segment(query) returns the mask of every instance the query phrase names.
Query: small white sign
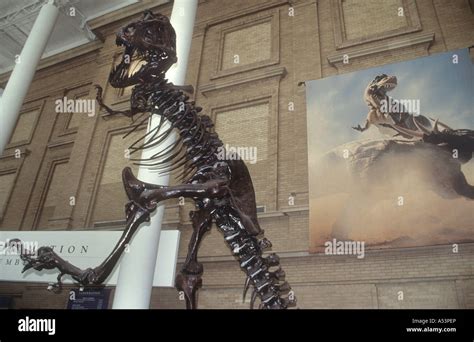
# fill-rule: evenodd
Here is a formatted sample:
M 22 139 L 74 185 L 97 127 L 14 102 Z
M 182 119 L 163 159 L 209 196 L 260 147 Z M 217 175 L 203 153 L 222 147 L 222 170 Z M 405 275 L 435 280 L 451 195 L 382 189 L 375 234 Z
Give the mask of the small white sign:
M 82 269 L 93 268 L 101 264 L 110 253 L 122 235 L 122 231 L 0 231 L 0 281 L 55 283 L 59 273 L 57 269 L 38 271 L 31 269 L 22 274 L 23 263 L 19 256 L 11 253 L 5 246 L 10 240 L 19 239 L 27 246 L 49 246 L 63 259 Z M 173 287 L 174 283 L 179 243 L 179 230 L 165 230 L 161 231 L 154 277 L 153 286 L 158 287 Z M 116 285 L 120 261 L 120 259 L 114 270 L 104 283 L 106 285 Z M 63 276 L 63 283 L 75 283 L 70 276 Z M 133 239 L 128 248 L 133 250 Z

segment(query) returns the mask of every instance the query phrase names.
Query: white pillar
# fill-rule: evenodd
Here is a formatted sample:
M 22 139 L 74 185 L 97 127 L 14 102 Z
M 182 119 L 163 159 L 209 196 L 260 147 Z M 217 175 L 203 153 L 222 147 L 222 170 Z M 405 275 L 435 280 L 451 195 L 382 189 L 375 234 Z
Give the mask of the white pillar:
M 15 127 L 19 112 L 21 108 L 35 73 L 36 69 L 56 22 L 60 10 L 54 5 L 54 1 L 50 0 L 47 4 L 43 5 L 21 52 L 19 62 L 15 66 L 2 95 L 0 103 L 0 155 L 2 154 L 6 146 Z
M 150 222 L 142 224 L 130 244 L 129 252 L 124 254 L 120 267 L 113 305 L 113 309 L 145 309 L 149 308 L 159 241 L 164 209 L 164 205 L 160 205 L 152 214 Z M 170 20 L 176 32 L 176 47 L 178 62 L 170 68 L 166 75 L 167 79 L 175 85 L 184 85 L 187 66 L 193 31 L 198 0 L 175 0 Z M 161 185 L 169 185 L 169 175 L 160 175 L 144 167 L 140 167 L 137 178 L 143 181 Z M 168 139 L 158 146 L 143 151 L 142 158 L 146 158 L 151 155 L 156 153 L 173 142 L 176 136 L 170 135 Z M 148 124 L 148 131 L 157 126 L 160 118 L 154 114 Z M 163 125 L 163 132 L 170 126 L 166 121 L 167 126 Z

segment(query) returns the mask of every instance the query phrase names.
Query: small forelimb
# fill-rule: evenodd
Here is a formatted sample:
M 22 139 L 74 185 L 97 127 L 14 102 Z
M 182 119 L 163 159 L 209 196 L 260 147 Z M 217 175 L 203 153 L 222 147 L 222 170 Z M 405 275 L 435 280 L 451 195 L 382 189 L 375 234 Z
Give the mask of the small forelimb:
M 358 131 L 363 132 L 369 128 L 370 124 L 369 120 L 366 120 L 364 127 L 363 128 L 360 124 L 354 127 L 351 127 L 354 129 Z
M 131 110 L 121 111 L 117 111 L 104 104 L 102 95 L 103 91 L 102 87 L 96 84 L 95 83 L 95 87 L 97 91 L 96 98 L 97 101 L 100 107 L 100 108 L 104 109 L 107 113 L 107 114 L 102 115 L 103 118 L 115 115 L 123 115 L 129 117 L 133 117 L 133 115 L 137 113 L 135 113 Z

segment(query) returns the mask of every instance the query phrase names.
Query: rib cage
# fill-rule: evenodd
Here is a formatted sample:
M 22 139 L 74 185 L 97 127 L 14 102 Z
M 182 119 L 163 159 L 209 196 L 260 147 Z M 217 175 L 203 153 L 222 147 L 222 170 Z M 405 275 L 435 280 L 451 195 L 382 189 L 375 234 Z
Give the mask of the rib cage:
M 212 132 L 213 124 L 209 116 L 199 114 L 203 108 L 194 106 L 194 102 L 189 102 L 189 97 L 179 90 L 174 89 L 165 79 L 155 85 L 155 90 L 149 96 L 147 103 L 151 113 L 137 122 L 124 137 L 136 130 L 152 115 L 160 115 L 159 125 L 132 143 L 129 148 L 134 164 L 147 166 L 160 173 L 168 173 L 183 168 L 177 179 L 181 181 L 187 182 L 199 167 L 218 161 L 215 155 L 218 148 L 223 146 L 217 134 Z M 165 147 L 159 152 L 146 159 L 136 158 L 136 153 L 159 144 L 166 140 L 173 131 L 178 132 L 176 141 Z M 169 129 L 162 129 L 165 119 L 170 123 Z

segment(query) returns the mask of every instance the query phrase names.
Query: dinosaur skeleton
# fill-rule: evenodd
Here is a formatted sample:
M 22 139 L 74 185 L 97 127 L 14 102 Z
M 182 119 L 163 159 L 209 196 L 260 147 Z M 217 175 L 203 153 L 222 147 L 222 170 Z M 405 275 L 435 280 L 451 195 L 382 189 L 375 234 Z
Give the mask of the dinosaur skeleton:
M 38 270 L 58 268 L 59 274 L 54 289 L 60 289 L 62 276 L 69 275 L 81 285 L 101 284 L 108 277 L 131 238 L 142 222 L 149 221 L 150 213 L 155 210 L 159 202 L 172 198 L 184 197 L 194 200 L 197 210 L 190 212 L 193 229 L 187 257 L 176 279 L 176 289 L 184 292 L 187 308 L 197 308 L 196 293 L 202 284 L 203 265 L 196 260 L 199 246 L 205 232 L 209 231 L 214 221 L 223 234 L 225 241 L 247 276 L 244 292 L 252 285 L 251 308 L 258 296 L 261 309 L 283 309 L 296 304 L 296 300 L 280 266 L 279 257 L 275 254 L 263 255 L 263 250 L 272 246 L 265 237 L 258 238 L 264 234 L 257 220 L 255 194 L 248 170 L 242 160 L 219 160 L 217 152 L 223 145 L 217 134 L 212 131 L 213 124 L 209 116 L 199 114 L 201 108 L 195 106 L 183 92 L 191 88 L 175 86 L 165 79 L 165 72 L 177 61 L 175 49 L 175 32 L 167 17 L 146 11 L 141 19 L 126 26 L 117 33 L 116 44 L 125 48 L 122 60 L 110 73 L 109 82 L 115 89 L 133 86 L 130 111 L 115 111 L 102 103 L 102 89 L 97 85 L 97 101 L 106 112 L 104 116 L 123 115 L 133 118 L 140 113 L 127 135 L 136 130 L 153 114 L 160 116 L 160 124 L 130 145 L 131 155 L 162 142 L 174 131 L 178 131 L 179 137 L 176 142 L 147 159 L 131 158 L 136 164 L 149 166 L 161 172 L 182 171 L 179 175 L 182 184 L 174 186 L 163 186 L 141 182 L 133 174 L 130 168 L 124 168 L 122 175 L 125 191 L 130 201 L 126 205 L 126 228 L 112 252 L 103 263 L 96 267 L 82 270 L 59 257 L 50 247 L 40 247 L 35 256 L 26 250 L 21 253 L 25 264 L 23 272 L 31 268 Z M 130 61 L 135 59 L 143 63 L 137 72 L 129 75 Z M 171 127 L 161 133 L 161 128 L 165 120 L 169 121 Z
M 361 132 L 367 130 L 371 125 L 375 125 L 382 133 L 390 135 L 393 131 L 385 128 L 391 125 L 396 125 L 403 128 L 411 130 L 417 130 L 421 132 L 427 132 L 432 130 L 434 126 L 434 119 L 428 118 L 422 115 L 413 115 L 409 113 L 402 100 L 396 100 L 386 94 L 394 89 L 398 84 L 396 76 L 390 76 L 382 74 L 375 77 L 367 86 L 364 93 L 364 99 L 368 106 L 369 110 L 364 126 L 359 125 L 352 128 Z M 396 135 L 400 135 L 406 138 L 411 138 L 413 136 L 397 131 Z M 446 129 L 451 129 L 440 121 L 439 125 Z M 391 109 L 388 104 L 396 104 Z

